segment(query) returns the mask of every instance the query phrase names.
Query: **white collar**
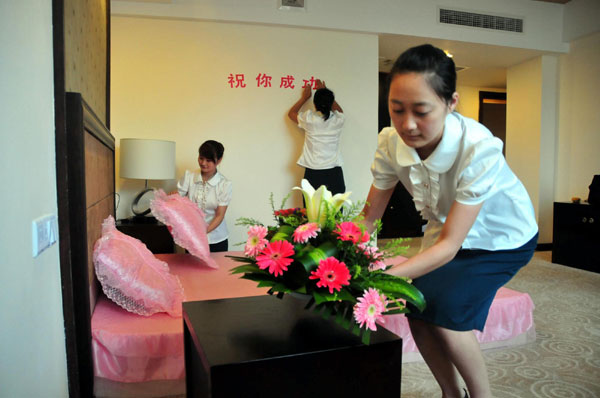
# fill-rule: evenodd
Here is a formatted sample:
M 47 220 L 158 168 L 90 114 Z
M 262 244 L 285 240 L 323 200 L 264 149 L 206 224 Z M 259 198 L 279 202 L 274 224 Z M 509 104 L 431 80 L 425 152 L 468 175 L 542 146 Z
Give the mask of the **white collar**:
M 223 178 L 221 174 L 217 171 L 211 178 L 211 179 L 206 182 L 207 183 L 212 186 L 217 186 L 218 184 L 221 180 Z M 201 173 L 197 173 L 194 178 L 194 184 L 203 183 L 202 177 Z
M 438 145 L 428 158 L 423 161 L 423 163 L 428 169 L 437 173 L 443 173 L 449 170 L 456 160 L 458 153 L 458 145 L 462 136 L 463 128 L 462 130 L 461 122 L 455 113 L 450 113 L 446 118 L 442 138 Z M 406 145 L 398 135 L 399 141 L 397 148 L 396 156 L 398 164 L 403 167 L 410 166 L 421 163 L 421 160 L 416 150 Z

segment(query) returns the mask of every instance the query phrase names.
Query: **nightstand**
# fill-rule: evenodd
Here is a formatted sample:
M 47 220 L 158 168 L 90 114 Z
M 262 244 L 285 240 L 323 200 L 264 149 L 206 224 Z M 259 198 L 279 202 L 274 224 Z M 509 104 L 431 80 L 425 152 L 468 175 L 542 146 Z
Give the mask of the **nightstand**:
M 600 207 L 584 203 L 554 202 L 554 208 L 552 262 L 595 272 L 600 272 Z
M 134 217 L 129 219 L 121 219 L 116 222 L 116 228 L 120 231 L 128 235 L 138 239 L 144 243 L 152 253 L 175 253 L 175 245 L 172 237 L 166 225 L 154 219 L 154 222 L 149 222 L 152 220 L 145 220 L 143 221 Z

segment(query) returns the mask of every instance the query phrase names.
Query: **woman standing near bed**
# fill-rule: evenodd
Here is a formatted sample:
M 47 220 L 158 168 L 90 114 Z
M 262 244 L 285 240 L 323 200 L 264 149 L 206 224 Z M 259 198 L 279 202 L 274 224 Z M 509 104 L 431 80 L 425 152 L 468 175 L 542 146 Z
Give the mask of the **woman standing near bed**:
M 217 171 L 217 166 L 221 163 L 225 149 L 222 144 L 213 140 L 207 140 L 199 148 L 198 162 L 200 169 L 200 174 L 186 170 L 184 175 L 177 184 L 178 193 L 182 196 L 186 196 L 200 207 L 204 213 L 207 226 L 208 239 L 211 252 L 220 252 L 228 250 L 228 231 L 225 219 L 225 215 L 232 196 L 232 183 Z
M 485 364 L 473 329 L 483 330 L 491 303 L 498 289 L 531 259 L 537 240 L 537 228 L 532 204 L 524 187 L 508 166 L 502 154 L 502 142 L 491 134 L 483 125 L 454 112 L 458 100 L 454 62 L 441 50 L 430 45 L 423 45 L 408 50 L 399 57 L 389 75 L 388 105 L 393 127 L 382 130 L 372 168 L 374 178 L 364 211 L 366 225 L 371 229 L 373 221 L 381 217 L 397 182 L 401 181 L 413 198 L 417 209 L 428 222 L 420 253 L 387 271 L 391 274 L 413 278 L 414 284 L 424 295 L 428 306 L 422 314 L 415 310 L 408 317 L 412 334 L 422 355 L 440 386 L 443 398 L 471 397 L 475 398 L 492 397 Z M 466 384 L 468 393 L 462 391 L 459 374 Z

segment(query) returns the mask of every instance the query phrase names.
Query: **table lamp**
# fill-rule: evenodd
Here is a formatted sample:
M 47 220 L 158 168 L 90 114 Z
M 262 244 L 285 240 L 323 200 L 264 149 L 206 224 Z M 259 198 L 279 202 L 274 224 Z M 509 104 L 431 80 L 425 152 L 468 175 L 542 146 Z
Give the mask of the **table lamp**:
M 149 208 L 143 211 L 138 211 L 137 206 L 142 196 L 153 189 L 148 187 L 148 180 L 159 180 L 174 179 L 176 174 L 175 163 L 175 142 L 171 141 L 148 139 L 138 139 L 126 138 L 120 140 L 120 178 L 141 179 L 145 180 L 145 188 L 135 198 L 132 203 L 131 208 L 134 215 L 139 217 L 143 217 L 151 211 Z

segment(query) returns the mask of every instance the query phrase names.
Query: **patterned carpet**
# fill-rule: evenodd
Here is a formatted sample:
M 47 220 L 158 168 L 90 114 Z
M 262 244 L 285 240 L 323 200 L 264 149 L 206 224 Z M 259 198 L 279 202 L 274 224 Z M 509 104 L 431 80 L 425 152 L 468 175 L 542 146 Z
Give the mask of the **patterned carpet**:
M 528 293 L 535 304 L 534 317 L 537 335 L 536 341 L 519 347 L 484 351 L 485 358 L 493 394 L 497 398 L 600 398 L 600 274 L 551 263 L 550 252 L 537 252 L 531 262 L 519 272 L 506 286 L 512 289 Z M 402 377 L 402 398 L 441 397 L 441 392 L 429 370 L 423 362 L 403 364 Z

